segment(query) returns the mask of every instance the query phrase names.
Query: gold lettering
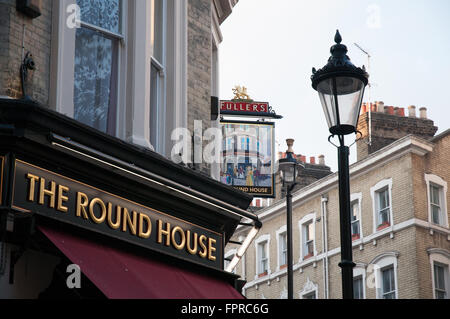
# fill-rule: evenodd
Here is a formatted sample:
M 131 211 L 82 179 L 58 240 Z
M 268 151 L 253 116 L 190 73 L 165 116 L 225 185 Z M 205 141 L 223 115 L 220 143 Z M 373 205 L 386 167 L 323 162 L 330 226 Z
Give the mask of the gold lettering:
M 205 258 L 206 258 L 207 254 L 208 253 L 207 248 L 205 244 L 205 240 L 208 238 L 204 235 L 201 235 L 199 239 L 199 243 L 202 249 L 203 250 L 199 252 L 200 257 Z
M 67 212 L 68 210 L 69 209 L 65 206 L 63 206 L 63 202 L 67 202 L 68 201 L 68 197 L 64 195 L 64 192 L 69 192 L 69 188 L 65 186 L 61 185 L 58 186 L 57 206 L 57 210 L 61 212 Z
M 77 192 L 77 197 L 76 212 L 76 216 L 79 217 L 81 216 L 81 213 L 83 213 L 83 218 L 87 220 L 88 219 L 88 215 L 86 211 L 87 205 L 88 207 L 89 201 L 87 195 L 81 192 Z
M 209 238 L 208 243 L 208 259 L 215 262 L 216 258 L 217 257 L 213 256 L 213 252 L 217 251 L 216 250 L 216 248 L 212 246 L 216 244 L 216 240 L 212 238 Z
M 122 210 L 121 206 L 117 206 L 116 209 L 116 220 L 113 224 L 112 217 L 112 204 L 110 203 L 108 203 L 108 225 L 113 229 L 117 229 L 120 227 L 121 221 Z
M 151 220 L 150 219 L 146 214 L 140 213 L 139 216 L 139 237 L 144 238 L 149 238 L 152 230 Z M 146 221 L 148 227 L 146 232 L 143 231 L 144 227 L 144 221 Z
M 171 234 L 172 244 L 177 250 L 181 250 L 184 248 L 186 241 L 185 233 L 184 232 L 182 228 L 178 226 L 174 227 Z M 176 242 L 176 238 L 175 237 L 176 233 L 179 233 L 181 238 L 181 242 L 179 243 Z
M 191 241 L 191 235 L 191 231 L 188 230 L 187 233 L 187 246 L 186 244 L 187 250 L 190 254 L 194 255 L 196 254 L 198 249 L 198 245 L 197 241 L 198 239 L 198 235 L 197 233 L 193 233 L 193 235 L 194 239 Z M 192 242 L 194 244 L 194 248 L 191 247 L 191 242 Z
M 92 220 L 97 224 L 103 223 L 105 221 L 107 212 L 106 209 L 106 207 L 103 201 L 99 198 L 95 198 L 90 202 L 89 209 L 89 213 Z M 100 217 L 97 217 L 94 212 L 94 208 L 97 203 L 101 210 L 101 214 Z
M 40 178 L 40 186 L 39 199 L 38 203 L 41 205 L 45 204 L 44 203 L 44 196 L 49 196 L 49 207 L 54 209 L 55 205 L 56 182 L 52 181 L 50 183 L 50 190 L 45 189 L 46 180 L 44 178 Z
M 34 201 L 35 189 L 35 184 L 39 179 L 39 177 L 29 173 L 28 172 L 27 177 L 30 181 L 29 186 L 28 196 L 28 200 L 32 202 Z
M 130 228 L 130 232 L 134 235 L 136 235 L 137 231 L 137 213 L 134 211 L 132 211 L 132 216 L 133 214 L 132 221 L 128 211 L 125 207 L 123 210 L 124 219 L 123 217 L 122 230 L 124 232 L 128 231 L 127 230 L 127 226 L 131 227 Z
M 170 246 L 170 234 L 171 224 L 169 223 L 167 223 L 166 230 L 162 230 L 163 224 L 164 223 L 160 220 L 158 220 L 158 243 L 161 244 L 162 242 L 162 236 L 165 235 L 166 237 L 165 245 L 168 246 Z

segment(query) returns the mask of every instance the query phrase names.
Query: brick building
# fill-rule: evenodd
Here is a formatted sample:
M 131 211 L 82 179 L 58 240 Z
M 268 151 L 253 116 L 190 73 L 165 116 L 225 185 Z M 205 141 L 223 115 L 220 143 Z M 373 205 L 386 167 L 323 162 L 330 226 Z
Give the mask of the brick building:
M 449 201 L 448 183 L 450 179 L 450 129 L 434 137 L 437 129 L 427 117 L 425 108 L 416 116 L 415 107 L 410 107 L 407 115 L 402 108 L 384 107 L 382 101 L 371 105 L 371 126 L 369 131 L 369 105 L 363 105 L 359 123 L 362 138 L 358 143 L 358 161 L 350 166 L 351 205 L 353 214 L 352 225 L 354 272 L 354 289 L 356 298 L 449 298 L 450 289 L 449 276 L 450 254 Z M 294 298 L 341 298 L 340 244 L 338 176 L 335 172 L 293 192 L 293 216 Z M 286 207 L 283 199 L 257 212 L 264 226 L 234 272 L 246 280 L 245 295 L 249 298 L 287 298 L 286 265 Z M 235 234 L 237 240 L 244 239 L 246 229 L 239 229 Z M 232 256 L 238 246 L 229 244 L 227 248 L 227 255 Z M 373 144 L 368 145 L 370 137 Z
M 240 297 L 236 276 L 223 273 L 223 247 L 245 215 L 259 225 L 257 217 L 246 210 L 253 198 L 217 181 L 219 165 L 192 165 L 192 153 L 179 162 L 181 150 L 173 151 L 180 137 L 201 139 L 206 129 L 220 126 L 211 97 L 218 97 L 218 52 L 222 38 L 220 26 L 231 13 L 238 0 L 38 0 L 34 1 L 0 0 L 0 127 L 0 206 L 0 298 L 207 298 Z M 73 291 L 66 281 L 68 265 L 79 265 L 82 287 Z M 196 289 L 200 279 L 214 286 Z M 189 144 L 182 151 L 190 151 Z

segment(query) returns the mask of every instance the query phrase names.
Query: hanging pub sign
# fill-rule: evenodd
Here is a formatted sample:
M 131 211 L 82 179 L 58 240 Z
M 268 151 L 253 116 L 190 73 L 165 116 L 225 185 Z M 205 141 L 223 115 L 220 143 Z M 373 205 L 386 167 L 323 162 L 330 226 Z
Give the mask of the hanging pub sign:
M 274 141 L 274 123 L 262 122 L 228 121 L 221 121 L 223 141 L 220 172 L 221 182 L 231 186 L 256 197 L 269 198 L 275 197 L 275 192 Z
M 237 86 L 233 89 L 234 97 L 232 100 L 224 100 L 220 102 L 220 115 L 227 115 L 237 116 L 254 117 L 263 118 L 265 117 L 278 119 L 283 118 L 274 112 L 268 102 L 256 102 L 251 99 L 247 92 L 247 88 L 245 87 Z
M 26 213 L 34 213 L 138 245 L 169 255 L 218 269 L 222 269 L 223 263 L 223 235 L 208 229 L 110 193 L 32 164 L 16 159 L 12 192 L 12 209 Z

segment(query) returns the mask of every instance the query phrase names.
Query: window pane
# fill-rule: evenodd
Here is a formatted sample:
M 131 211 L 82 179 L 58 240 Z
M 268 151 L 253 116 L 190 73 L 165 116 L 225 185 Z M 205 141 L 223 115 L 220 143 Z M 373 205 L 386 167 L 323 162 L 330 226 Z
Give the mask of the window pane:
M 120 14 L 121 0 L 77 0 L 77 4 L 78 4 L 81 10 L 81 19 L 82 21 L 108 30 L 113 32 L 120 33 Z
M 384 189 L 386 190 L 381 191 L 378 193 L 379 201 L 379 209 L 382 210 L 388 207 L 389 207 L 389 198 L 388 189 Z
M 355 299 L 363 299 L 363 281 L 361 277 L 360 277 L 353 279 L 354 300 Z
M 352 212 L 352 216 L 351 217 L 352 221 L 355 221 L 359 219 L 359 207 L 358 202 L 354 202 L 353 204 L 352 202 L 352 206 L 351 208 Z
M 354 221 L 356 222 L 352 222 L 351 226 L 352 230 L 352 235 L 355 235 L 360 234 L 359 225 L 359 221 Z
M 163 56 L 164 48 L 163 50 L 164 45 L 163 41 L 164 27 L 164 0 L 154 0 L 154 13 L 153 36 L 152 40 L 153 50 L 153 57 L 161 64 L 163 64 Z
M 393 268 L 389 268 L 382 271 L 382 286 L 383 298 L 386 299 L 394 299 L 395 297 L 395 287 L 394 270 Z
M 160 71 L 152 62 L 151 67 L 151 71 L 150 106 L 150 141 L 152 145 L 156 148 L 157 142 L 158 122 L 159 99 L 160 94 L 159 90 L 160 86 Z
M 81 122 L 100 130 L 111 134 L 115 134 L 116 103 L 117 61 L 117 41 L 105 38 L 100 34 L 84 28 L 79 28 L 76 32 L 74 75 L 74 118 Z
M 313 224 L 312 222 L 310 223 L 309 224 L 305 226 L 306 230 L 306 239 L 307 241 L 312 240 L 314 239 L 313 234 L 314 234 L 313 229 Z
M 432 219 L 433 223 L 438 224 L 440 224 L 440 207 L 432 204 L 431 206 L 432 214 Z
M 440 204 L 440 188 L 433 185 L 431 185 L 430 188 L 431 199 L 431 203 L 435 204 L 439 206 Z
M 445 290 L 445 276 L 444 267 L 439 265 L 434 264 L 435 285 L 436 289 Z

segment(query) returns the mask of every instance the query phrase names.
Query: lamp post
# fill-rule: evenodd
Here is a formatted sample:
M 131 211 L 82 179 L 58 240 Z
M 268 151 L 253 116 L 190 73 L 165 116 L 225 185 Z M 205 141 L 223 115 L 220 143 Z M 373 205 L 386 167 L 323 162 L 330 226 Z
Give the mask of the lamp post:
M 331 56 L 325 66 L 319 70 L 313 69 L 313 74 L 311 78 L 313 87 L 319 94 L 331 135 L 328 140 L 337 135 L 339 140 L 338 153 L 340 226 L 341 244 L 341 261 L 338 266 L 342 268 L 342 290 L 344 299 L 353 299 L 353 269 L 355 265 L 352 259 L 352 248 L 351 225 L 349 170 L 349 147 L 345 146 L 345 135 L 357 133 L 357 125 L 365 88 L 368 83 L 368 76 L 364 66 L 360 68 L 353 65 L 347 55 L 347 47 L 341 43 L 342 37 L 337 30 L 335 38 L 336 44 L 331 47 Z
M 293 299 L 293 254 L 292 231 L 292 191 L 296 184 L 296 178 L 298 174 L 298 170 L 297 168 L 298 164 L 294 154 L 293 147 L 294 139 L 287 139 L 288 150 L 286 152 L 286 157 L 279 160 L 279 165 L 283 188 L 286 188 L 286 202 L 287 212 L 286 229 L 287 251 L 287 271 L 288 293 L 288 299 Z

